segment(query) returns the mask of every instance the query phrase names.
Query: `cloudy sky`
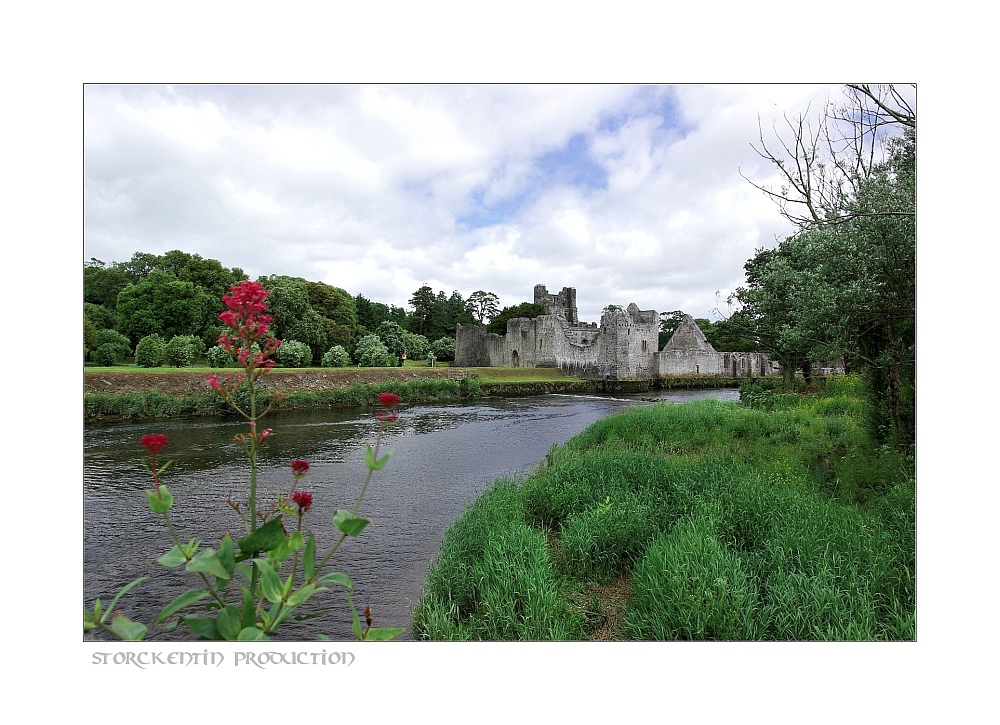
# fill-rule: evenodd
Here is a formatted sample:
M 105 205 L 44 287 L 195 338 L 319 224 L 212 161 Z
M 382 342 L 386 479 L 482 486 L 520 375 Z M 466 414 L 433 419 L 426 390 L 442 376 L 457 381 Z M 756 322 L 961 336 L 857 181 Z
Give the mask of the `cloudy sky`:
M 251 276 L 283 274 L 329 283 L 378 301 L 404 306 L 419 285 L 467 296 L 478 288 L 497 293 L 503 306 L 531 300 L 534 284 L 576 287 L 581 320 L 597 321 L 604 305 L 636 302 L 642 309 L 681 310 L 706 318 L 743 279 L 743 264 L 759 248 L 792 231 L 771 202 L 739 175 L 764 183 L 778 183 L 773 171 L 750 147 L 758 138 L 758 117 L 767 133 L 781 115 L 821 110 L 827 98 L 837 98 L 837 87 L 789 85 L 561 85 L 188 85 L 86 85 L 84 91 L 84 260 L 125 261 L 136 251 L 161 253 L 175 248 L 241 268 Z

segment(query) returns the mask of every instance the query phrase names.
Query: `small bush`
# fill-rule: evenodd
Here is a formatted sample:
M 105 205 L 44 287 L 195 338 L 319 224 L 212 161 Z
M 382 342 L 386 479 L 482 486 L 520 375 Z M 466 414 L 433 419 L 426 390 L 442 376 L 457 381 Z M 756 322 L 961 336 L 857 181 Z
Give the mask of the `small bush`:
M 116 346 L 110 343 L 104 343 L 97 348 L 93 355 L 95 363 L 100 366 L 110 367 L 116 364 L 118 357 Z
M 368 367 L 389 367 L 392 363 L 391 357 L 388 350 L 377 335 L 369 334 L 359 340 L 355 349 L 355 359 L 361 366 Z
M 166 346 L 164 353 L 164 360 L 168 364 L 175 367 L 186 367 L 192 365 L 197 355 L 197 347 L 193 341 L 201 342 L 196 338 L 189 336 L 174 336 Z
M 479 375 L 469 375 L 461 379 L 459 383 L 459 390 L 462 397 L 478 397 L 482 395 L 482 390 Z
M 160 336 L 156 334 L 152 334 L 144 337 L 137 344 L 135 350 L 135 362 L 137 366 L 150 368 L 163 366 L 164 358 L 166 348 L 166 344 Z
M 425 360 L 430 349 L 430 342 L 422 335 L 407 332 L 405 335 L 405 349 L 408 359 L 413 360 Z
M 219 344 L 208 349 L 206 353 L 206 359 L 210 367 L 216 368 L 220 368 L 224 367 L 232 361 L 231 355 L 223 349 Z
M 437 360 L 450 361 L 454 360 L 456 352 L 456 342 L 454 338 L 447 337 L 443 337 L 432 343 L 431 350 Z
M 349 364 L 350 358 L 344 347 L 340 345 L 334 345 L 322 356 L 321 363 L 321 367 L 343 367 Z
M 118 359 L 123 359 L 128 356 L 132 356 L 133 351 L 128 337 L 112 329 L 99 329 L 97 335 L 97 347 L 108 343 L 114 347 Z
M 284 367 L 301 368 L 309 366 L 312 360 L 312 349 L 306 344 L 296 340 L 283 340 L 276 353 L 277 362 Z

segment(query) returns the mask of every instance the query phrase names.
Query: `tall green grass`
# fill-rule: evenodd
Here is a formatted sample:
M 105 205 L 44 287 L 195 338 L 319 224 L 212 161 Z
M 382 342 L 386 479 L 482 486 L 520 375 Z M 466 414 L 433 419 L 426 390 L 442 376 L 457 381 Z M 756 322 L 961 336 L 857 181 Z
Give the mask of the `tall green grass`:
M 382 392 L 395 392 L 406 403 L 453 401 L 481 395 L 477 379 L 468 378 L 460 380 L 434 379 L 421 379 L 403 382 L 389 381 L 383 383 L 297 392 L 276 403 L 275 407 L 281 409 L 318 409 L 339 406 L 373 406 L 378 404 L 378 395 Z M 175 397 L 152 391 L 148 393 L 131 392 L 110 394 L 101 392 L 86 393 L 84 397 L 84 419 L 128 419 L 172 417 L 186 415 L 224 415 L 232 411 L 213 391 L 196 395 Z M 248 392 L 245 382 L 236 393 L 237 401 L 248 405 Z M 263 390 L 258 397 L 259 404 L 266 405 L 273 398 L 273 391 Z
M 440 555 L 428 572 L 428 592 L 422 599 L 413 617 L 413 631 L 416 638 L 436 640 L 482 640 L 495 641 L 518 640 L 582 640 L 584 633 L 584 616 L 573 610 L 562 592 L 563 586 L 555 574 L 545 534 L 527 526 L 516 482 L 503 478 L 496 482 L 449 530 Z
M 425 639 L 498 639 L 570 638 L 582 624 L 569 592 L 626 576 L 633 594 L 618 636 L 623 639 L 806 640 L 909 640 L 915 637 L 915 524 L 913 463 L 896 451 L 873 445 L 865 433 L 854 383 L 845 381 L 812 396 L 795 396 L 784 409 L 707 401 L 636 408 L 598 422 L 549 455 L 536 472 L 520 484 L 507 480 L 496 483 L 449 528 L 414 618 L 414 634 Z M 523 631 L 542 616 L 528 613 L 528 587 L 563 600 L 564 608 L 546 599 L 547 626 Z M 552 622 L 561 610 L 567 618 L 562 629 Z M 547 557 L 542 552 L 547 536 L 552 540 Z

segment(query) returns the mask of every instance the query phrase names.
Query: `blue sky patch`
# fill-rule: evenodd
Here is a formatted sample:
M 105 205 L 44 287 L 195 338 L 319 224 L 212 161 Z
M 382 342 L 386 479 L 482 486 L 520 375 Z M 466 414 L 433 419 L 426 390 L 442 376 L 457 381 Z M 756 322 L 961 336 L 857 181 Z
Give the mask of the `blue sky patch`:
M 514 217 L 525 206 L 538 196 L 539 191 L 556 186 L 566 185 L 581 188 L 586 192 L 607 188 L 608 174 L 603 167 L 594 162 L 590 154 L 589 138 L 583 134 L 576 134 L 561 148 L 546 153 L 534 159 L 531 177 L 519 193 L 488 204 L 483 201 L 484 190 L 481 186 L 472 192 L 472 207 L 469 212 L 456 220 L 459 225 L 466 228 L 479 228 L 501 223 Z

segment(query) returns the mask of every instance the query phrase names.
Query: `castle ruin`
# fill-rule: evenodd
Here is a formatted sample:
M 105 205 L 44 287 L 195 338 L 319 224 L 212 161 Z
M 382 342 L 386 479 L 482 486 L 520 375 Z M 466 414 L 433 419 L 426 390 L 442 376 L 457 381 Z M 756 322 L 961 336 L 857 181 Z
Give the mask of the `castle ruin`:
M 591 380 L 652 380 L 657 378 L 705 375 L 743 377 L 772 375 L 781 372 L 766 354 L 715 351 L 691 316 L 687 314 L 662 350 L 658 350 L 659 316 L 655 310 L 641 310 L 633 302 L 625 309 L 609 306 L 602 315 L 600 323 L 579 322 L 575 288 L 565 287 L 557 294 L 550 294 L 543 284 L 534 287 L 534 302 L 544 308 L 545 314 L 534 319 L 518 318 L 509 320 L 505 335 L 489 333 L 480 325 L 457 325 L 455 366 L 472 367 L 559 367 L 569 376 Z

